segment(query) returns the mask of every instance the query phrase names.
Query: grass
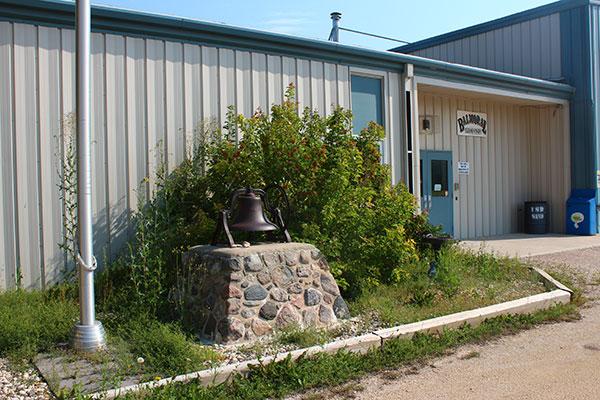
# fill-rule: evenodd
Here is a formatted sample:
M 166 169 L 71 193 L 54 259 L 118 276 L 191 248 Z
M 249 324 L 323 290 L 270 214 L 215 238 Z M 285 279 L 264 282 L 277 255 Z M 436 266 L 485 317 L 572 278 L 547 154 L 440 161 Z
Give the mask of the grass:
M 393 286 L 383 285 L 364 293 L 349 305 L 354 314 L 367 315 L 378 320 L 385 326 L 394 326 L 508 301 L 546 291 L 537 276 L 530 271 L 525 264 L 510 258 L 497 258 L 482 252 L 467 252 L 454 249 L 448 249 L 440 255 L 438 263 L 438 274 L 432 280 L 424 272 L 419 280 L 406 282 Z M 425 262 L 424 271 L 430 266 Z
M 376 320 L 385 326 L 392 326 L 492 304 L 544 291 L 543 287 L 524 265 L 512 259 L 492 257 L 482 252 L 468 253 L 449 249 L 441 253 L 438 262 L 438 274 L 433 278 L 427 277 L 428 259 L 422 259 L 423 276 L 394 286 L 380 286 L 349 302 L 352 313 Z M 536 317 L 504 317 L 476 328 L 465 327 L 439 336 L 416 336 L 414 340 L 390 344 L 364 356 L 342 353 L 255 367 L 247 379 L 237 378 L 233 383 L 212 388 L 200 388 L 197 384 L 179 385 L 151 392 L 155 398 L 216 398 L 254 398 L 277 397 L 294 390 L 303 390 L 314 386 L 333 385 L 369 372 L 394 367 L 413 360 L 437 356 L 448 349 L 469 341 L 480 341 L 494 335 L 521 329 L 534 323 L 575 315 L 572 308 L 560 307 L 553 311 L 542 312 Z M 139 376 L 140 381 L 181 374 L 208 368 L 219 364 L 223 357 L 209 347 L 198 345 L 189 332 L 184 332 L 179 324 L 162 322 L 144 313 L 131 312 L 127 315 L 98 314 L 107 331 L 110 352 L 87 356 L 88 361 L 97 365 L 114 365 L 106 372 L 102 386 L 105 390 L 116 386 L 126 377 Z M 44 292 L 16 290 L 0 294 L 0 355 L 16 359 L 32 360 L 39 352 L 49 352 L 58 343 L 66 343 L 74 322 L 78 319 L 77 286 L 63 284 Z M 271 342 L 248 344 L 245 349 L 260 358 L 267 346 L 303 348 L 326 343 L 345 333 L 346 325 L 331 330 L 291 327 L 278 331 Z M 557 269 L 552 271 L 553 276 L 573 288 L 580 286 L 565 270 Z M 581 304 L 581 295 L 576 290 L 575 305 Z M 143 366 L 137 363 L 138 356 L 144 359 Z M 68 351 L 66 356 L 83 357 Z M 68 394 L 77 395 L 77 387 Z
M 60 343 L 67 343 L 74 322 L 78 317 L 78 307 L 75 288 L 69 285 L 61 285 L 45 292 L 20 290 L 8 291 L 0 294 L 0 354 L 7 356 L 14 360 L 29 360 L 39 352 Z
M 201 400 L 240 399 L 249 400 L 269 398 L 273 399 L 280 398 L 292 392 L 302 391 L 317 387 L 333 387 L 371 372 L 375 372 L 423 361 L 446 354 L 449 350 L 464 344 L 483 342 L 503 334 L 511 334 L 530 327 L 535 324 L 561 320 L 567 317 L 572 317 L 577 311 L 573 305 L 560 305 L 554 308 L 538 312 L 532 315 L 502 316 L 489 320 L 476 327 L 466 326 L 440 334 L 430 335 L 417 334 L 411 340 L 403 339 L 389 341 L 378 349 L 362 355 L 341 351 L 332 355 L 320 354 L 310 357 L 302 357 L 294 361 L 288 359 L 275 363 L 253 367 L 248 376 L 244 377 L 238 376 L 231 382 L 211 387 L 204 387 L 196 381 L 157 388 L 142 393 L 141 397 L 149 399 L 186 399 Z M 123 399 L 139 398 L 140 394 L 127 394 Z

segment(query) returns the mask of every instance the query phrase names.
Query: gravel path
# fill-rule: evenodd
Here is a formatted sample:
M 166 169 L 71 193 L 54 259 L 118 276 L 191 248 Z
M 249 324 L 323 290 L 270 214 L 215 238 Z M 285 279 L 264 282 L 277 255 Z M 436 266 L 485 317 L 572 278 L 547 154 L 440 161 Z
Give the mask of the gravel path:
M 486 344 L 463 346 L 450 356 L 434 360 L 425 365 L 381 372 L 336 388 L 292 396 L 288 399 L 375 399 L 379 400 L 406 399 L 594 399 L 600 398 L 600 297 L 600 246 L 588 249 L 531 257 L 531 261 L 543 264 L 564 264 L 586 279 L 586 296 L 592 298 L 581 311 L 582 318 L 578 321 L 544 325 L 510 336 L 505 336 Z

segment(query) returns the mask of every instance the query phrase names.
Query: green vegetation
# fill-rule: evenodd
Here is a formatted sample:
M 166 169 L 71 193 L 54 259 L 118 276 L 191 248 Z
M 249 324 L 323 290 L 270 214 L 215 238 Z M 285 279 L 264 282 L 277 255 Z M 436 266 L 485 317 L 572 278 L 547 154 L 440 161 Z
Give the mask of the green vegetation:
M 284 187 L 290 198 L 292 216 L 288 228 L 294 240 L 315 244 L 325 255 L 346 298 L 358 296 L 363 290 L 372 289 L 381 284 L 393 284 L 410 281 L 421 275 L 419 250 L 424 246 L 421 239 L 423 233 L 436 230 L 423 215 L 415 215 L 416 201 L 403 185 L 391 187 L 388 166 L 380 163 L 379 142 L 384 136 L 383 129 L 374 123 L 366 127 L 358 137 L 351 134 L 352 113 L 339 107 L 327 118 L 306 108 L 301 114 L 294 99 L 294 89 L 290 87 L 283 105 L 273 105 L 269 115 L 258 113 L 249 118 L 230 112 L 222 131 L 208 129 L 197 133 L 198 141 L 188 159 L 168 173 L 166 164 L 160 162 L 155 180 L 155 188 L 151 199 L 142 198 L 135 219 L 136 233 L 122 257 L 118 258 L 98 280 L 99 306 L 103 311 L 121 315 L 145 313 L 163 321 L 181 320 L 177 312 L 181 305 L 169 303 L 169 293 L 185 277 L 180 261 L 181 254 L 193 245 L 210 242 L 219 210 L 227 208 L 233 190 L 251 185 L 261 189 L 272 182 Z M 184 329 L 194 329 L 184 323 Z
M 411 340 L 403 339 L 391 340 L 378 349 L 371 351 L 364 355 L 341 351 L 333 355 L 321 354 L 310 357 L 302 357 L 294 361 L 287 359 L 280 362 L 254 367 L 247 377 L 237 377 L 232 382 L 206 388 L 195 381 L 184 384 L 176 384 L 158 388 L 142 393 L 143 398 L 160 400 L 164 399 L 217 400 L 222 399 L 239 400 L 267 399 L 280 398 L 294 391 L 301 391 L 316 387 L 331 387 L 364 375 L 368 373 L 401 366 L 443 355 L 449 350 L 466 343 L 483 342 L 503 334 L 511 334 L 530 327 L 535 324 L 559 320 L 576 312 L 574 306 L 563 305 L 531 315 L 503 316 L 489 320 L 476 327 L 464 326 L 459 329 L 447 331 L 442 334 L 430 335 L 417 334 Z M 140 394 L 130 394 L 122 397 L 129 399 L 139 398 Z
M 105 325 L 112 354 L 98 356 L 94 363 L 119 363 L 118 376 L 109 377 L 111 384 L 117 384 L 120 376 L 163 377 L 199 370 L 217 364 L 221 357 L 208 347 L 195 344 L 195 322 L 184 318 L 173 291 L 186 284 L 187 272 L 181 262 L 181 255 L 193 245 L 210 242 L 219 210 L 227 208 L 233 190 L 251 185 L 259 189 L 274 182 L 284 187 L 290 197 L 292 216 L 288 228 L 294 240 L 314 244 L 324 253 L 353 313 L 391 326 L 517 298 L 544 290 L 526 268 L 515 260 L 495 258 L 482 252 L 468 254 L 449 247 L 436 256 L 422 238 L 425 233 L 440 233 L 423 214 L 415 215 L 416 201 L 403 185 L 391 186 L 388 167 L 380 162 L 379 143 L 383 136 L 382 127 L 371 123 L 358 137 L 351 134 L 352 113 L 339 107 L 326 118 L 310 110 L 299 111 L 291 86 L 282 105 L 274 105 L 268 115 L 259 112 L 249 119 L 230 112 L 222 131 L 202 128 L 187 160 L 174 168 L 159 160 L 150 198 L 141 197 L 133 221 L 134 234 L 121 255 L 96 277 L 97 318 Z M 476 328 L 466 327 L 437 336 L 418 335 L 412 340 L 393 341 L 363 356 L 343 352 L 256 367 L 247 379 L 240 378 L 229 384 L 207 389 L 193 383 L 154 390 L 155 398 L 246 399 L 277 397 L 294 390 L 333 384 L 370 372 L 441 354 L 450 347 L 515 330 L 571 312 L 571 308 L 561 307 L 531 317 L 501 317 Z M 65 343 L 78 316 L 77 284 L 65 283 L 44 291 L 11 291 L 0 294 L 0 355 L 29 360 L 59 343 Z M 69 259 L 73 257 L 75 210 L 73 135 L 65 137 L 65 161 L 60 170 L 62 199 L 66 206 L 63 248 Z M 343 331 L 291 328 L 276 333 L 275 345 L 311 346 L 331 340 Z M 427 276 L 431 261 L 437 260 L 437 275 Z M 73 278 L 72 261 L 64 272 L 67 282 Z M 260 355 L 260 343 L 250 350 Z M 135 361 L 140 357 L 144 359 L 143 367 Z
M 110 329 L 117 335 L 118 340 L 122 340 L 125 344 L 126 354 L 129 354 L 129 363 L 132 369 L 138 368 L 134 364 L 137 357 L 142 357 L 144 361 L 144 373 L 163 377 L 201 370 L 219 362 L 219 355 L 209 347 L 196 344 L 189 335 L 184 334 L 178 324 L 165 324 L 142 315 L 138 318 Z
M 0 354 L 8 355 L 17 360 L 29 359 L 39 352 L 57 344 L 67 342 L 74 322 L 78 317 L 78 306 L 75 300 L 75 287 L 68 285 L 60 285 L 44 292 L 17 290 L 7 292 L 0 294 Z
M 433 259 L 433 254 L 422 258 L 420 267 L 422 272 L 418 278 L 393 285 L 383 285 L 364 292 L 350 305 L 354 314 L 368 315 L 379 320 L 386 326 L 393 326 L 485 306 L 546 291 L 538 279 L 526 266 L 514 259 L 506 258 L 496 258 L 482 251 L 475 253 L 452 248 L 447 248 L 440 252 L 436 277 L 432 279 L 427 276 L 429 265 L 426 260 Z

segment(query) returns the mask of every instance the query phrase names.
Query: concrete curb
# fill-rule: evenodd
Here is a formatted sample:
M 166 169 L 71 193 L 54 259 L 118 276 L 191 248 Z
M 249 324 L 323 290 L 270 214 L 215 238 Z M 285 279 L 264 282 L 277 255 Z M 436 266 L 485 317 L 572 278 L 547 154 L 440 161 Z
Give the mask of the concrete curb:
M 320 353 L 334 354 L 340 350 L 345 350 L 360 353 L 365 353 L 372 349 L 379 347 L 389 340 L 401 337 L 411 338 L 417 332 L 426 333 L 441 332 L 445 330 L 459 327 L 465 324 L 476 326 L 488 319 L 502 315 L 517 314 L 527 314 L 552 307 L 558 304 L 566 304 L 571 301 L 572 291 L 539 268 L 530 267 L 539 277 L 546 287 L 552 291 L 494 305 L 394 327 L 378 330 L 373 333 L 325 344 L 283 353 L 261 359 L 256 359 L 243 362 L 163 379 L 90 394 L 89 398 L 102 399 L 111 399 L 130 392 L 136 392 L 177 382 L 185 382 L 196 379 L 200 380 L 202 385 L 213 385 L 225 382 L 237 374 L 247 374 L 252 366 L 269 364 L 289 358 L 295 360 L 303 355 L 308 356 Z

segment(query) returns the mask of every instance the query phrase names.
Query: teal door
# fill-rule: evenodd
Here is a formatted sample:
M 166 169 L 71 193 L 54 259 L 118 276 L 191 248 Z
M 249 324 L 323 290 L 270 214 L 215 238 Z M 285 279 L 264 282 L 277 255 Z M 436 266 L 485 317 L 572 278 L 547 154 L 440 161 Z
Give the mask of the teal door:
M 453 236 L 453 190 L 452 167 L 452 151 L 444 151 L 421 150 L 421 207 L 428 212 L 430 222 L 435 225 L 442 225 L 443 231 Z

